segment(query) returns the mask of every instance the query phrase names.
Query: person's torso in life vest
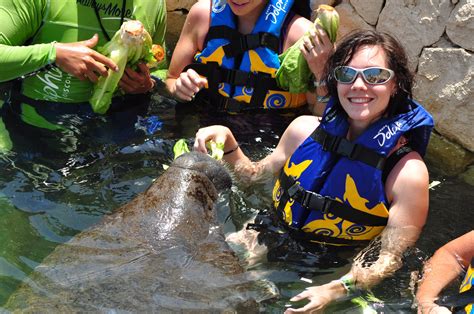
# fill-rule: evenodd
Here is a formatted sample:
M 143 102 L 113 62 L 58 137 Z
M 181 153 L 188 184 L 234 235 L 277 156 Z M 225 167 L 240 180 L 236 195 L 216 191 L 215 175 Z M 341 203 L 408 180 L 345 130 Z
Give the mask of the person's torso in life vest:
M 152 37 L 156 30 L 155 20 L 158 13 L 164 10 L 162 1 L 128 1 L 123 8 L 123 0 L 50 0 L 44 9 L 44 14 L 42 26 L 32 39 L 31 44 L 48 43 L 55 41 L 64 43 L 80 41 L 90 39 L 95 33 L 99 34 L 99 42 L 94 49 L 105 44 L 107 40 L 102 31 L 94 9 L 94 3 L 96 2 L 102 24 L 111 39 L 120 28 L 123 14 L 125 20 L 130 19 L 140 20 Z M 67 103 L 84 102 L 90 98 L 93 84 L 89 81 L 82 81 L 56 67 L 42 71 L 35 75 L 24 79 L 22 86 L 22 94 L 33 99 Z
M 306 97 L 304 93 L 298 94 L 292 94 L 279 88 L 276 83 L 275 76 L 280 64 L 278 56 L 283 26 L 292 6 L 293 0 L 270 0 L 262 12 L 250 34 L 242 35 L 237 31 L 236 22 L 237 18 L 225 0 L 213 0 L 211 12 L 211 22 L 204 49 L 195 55 L 195 62 L 187 67 L 195 69 L 200 75 L 207 77 L 208 81 L 207 88 L 211 98 L 212 106 L 218 106 L 217 110 L 237 111 L 260 108 L 275 109 L 300 107 L 306 103 Z
M 464 293 L 468 291 L 472 292 L 474 281 L 474 260 L 471 260 L 471 264 L 470 264 L 459 291 L 460 293 Z M 462 313 L 474 314 L 474 310 L 473 303 L 471 303 L 467 305 L 462 309 Z
M 346 140 L 348 125 L 346 117 L 341 108 L 334 107 L 334 101 L 330 100 L 319 127 L 301 144 L 287 161 L 273 189 L 274 206 L 283 219 L 284 223 L 310 241 L 338 245 L 356 245 L 372 239 L 380 233 L 386 225 L 389 214 L 389 206 L 385 193 L 382 177 L 383 166 L 387 156 L 397 143 L 401 135 L 410 132 L 409 142 L 412 149 L 424 155 L 433 125 L 432 117 L 416 102 L 410 101 L 411 110 L 390 118 L 382 118 L 373 124 L 353 142 Z

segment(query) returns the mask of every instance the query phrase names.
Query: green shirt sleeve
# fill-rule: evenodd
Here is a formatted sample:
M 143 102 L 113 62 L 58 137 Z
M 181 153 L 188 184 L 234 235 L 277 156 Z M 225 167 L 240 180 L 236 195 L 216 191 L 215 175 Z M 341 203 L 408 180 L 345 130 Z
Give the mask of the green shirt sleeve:
M 159 7 L 159 11 L 156 15 L 155 25 L 156 29 L 153 38 L 153 43 L 161 45 L 164 49 L 165 53 L 165 58 L 159 63 L 157 67 L 151 70 L 151 75 L 155 76 L 165 81 L 168 67 L 168 61 L 166 55 L 166 50 L 165 39 L 167 20 L 166 8 L 166 4 L 165 0 L 159 0 L 160 4 Z
M 39 44 L 33 45 L 25 45 L 29 38 L 32 38 L 41 26 L 43 14 L 46 9 L 45 0 L 0 0 L 0 66 L 2 70 L 0 72 L 0 82 L 7 81 L 32 72 L 54 62 L 55 58 L 55 54 L 54 43 Z

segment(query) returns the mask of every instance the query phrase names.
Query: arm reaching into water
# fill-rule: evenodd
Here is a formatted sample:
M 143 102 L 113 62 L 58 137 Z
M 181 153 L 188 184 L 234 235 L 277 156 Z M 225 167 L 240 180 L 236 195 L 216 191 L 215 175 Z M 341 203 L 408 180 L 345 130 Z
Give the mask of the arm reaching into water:
M 297 313 L 309 311 L 321 311 L 332 302 L 346 296 L 348 292 L 345 287 L 361 289 L 367 289 L 377 284 L 385 278 L 393 274 L 402 264 L 402 257 L 406 249 L 414 245 L 425 223 L 428 210 L 428 172 L 422 159 L 417 152 L 411 152 L 401 159 L 392 170 L 386 182 L 386 192 L 391 203 L 389 220 L 387 226 L 379 236 L 370 242 L 369 246 L 356 257 L 349 273 L 342 278 L 349 278 L 349 283 L 342 284 L 344 280 L 335 280 L 323 285 L 308 288 L 303 292 L 291 299 L 291 301 L 299 301 L 307 298 L 310 302 L 300 309 L 288 309 L 286 313 Z M 366 258 L 371 254 L 379 252 L 376 261 L 368 262 Z M 417 172 L 417 176 L 412 175 Z
M 442 290 L 450 283 L 457 278 L 468 266 L 474 256 L 474 230 L 455 239 L 438 249 L 428 262 L 424 265 L 423 277 L 418 289 L 416 297 L 418 304 L 418 313 L 451 313 L 447 308 L 438 306 L 435 302 Z
M 196 135 L 194 146 L 195 150 L 207 153 L 206 144 L 209 140 L 213 140 L 217 143 L 224 143 L 224 154 L 223 159 L 230 164 L 234 166 L 234 172 L 239 176 L 242 181 L 249 182 L 256 181 L 270 174 L 276 174 L 282 169 L 286 161 L 296 149 L 314 130 L 319 124 L 318 118 L 314 116 L 300 116 L 293 121 L 285 131 L 274 151 L 263 159 L 259 161 L 254 162 L 249 159 L 238 146 L 238 143 L 230 129 L 224 126 L 216 125 L 199 129 Z

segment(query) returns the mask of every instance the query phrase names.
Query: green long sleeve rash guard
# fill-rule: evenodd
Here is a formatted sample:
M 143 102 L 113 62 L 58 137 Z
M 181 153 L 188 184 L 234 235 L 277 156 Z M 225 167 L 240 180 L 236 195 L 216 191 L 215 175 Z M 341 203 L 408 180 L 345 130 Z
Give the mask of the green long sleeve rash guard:
M 12 80 L 41 69 L 49 64 L 54 63 L 56 55 L 54 42 L 60 42 L 64 43 L 81 41 L 89 39 L 95 34 L 99 34 L 99 43 L 95 48 L 105 44 L 107 40 L 102 30 L 94 9 L 94 2 L 96 2 L 102 24 L 108 34 L 111 38 L 120 27 L 122 14 L 122 10 L 126 11 L 123 18 L 140 20 L 152 37 L 154 43 L 165 47 L 166 17 L 166 11 L 165 0 L 126 0 L 124 9 L 122 0 L 0 0 L 0 82 Z M 88 81 L 82 81 L 55 67 L 23 79 L 22 92 L 25 96 L 35 99 L 66 103 L 83 102 L 88 100 L 92 91 L 92 83 Z M 166 60 L 159 64 L 158 69 L 152 69 L 152 75 L 164 78 L 166 71 Z

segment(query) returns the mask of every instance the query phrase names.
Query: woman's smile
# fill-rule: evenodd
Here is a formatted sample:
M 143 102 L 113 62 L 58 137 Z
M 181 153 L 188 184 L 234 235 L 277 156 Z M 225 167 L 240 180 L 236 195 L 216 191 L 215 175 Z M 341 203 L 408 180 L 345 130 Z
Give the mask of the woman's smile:
M 348 97 L 348 100 L 353 104 L 357 105 L 366 104 L 373 100 L 373 98 L 369 97 Z

